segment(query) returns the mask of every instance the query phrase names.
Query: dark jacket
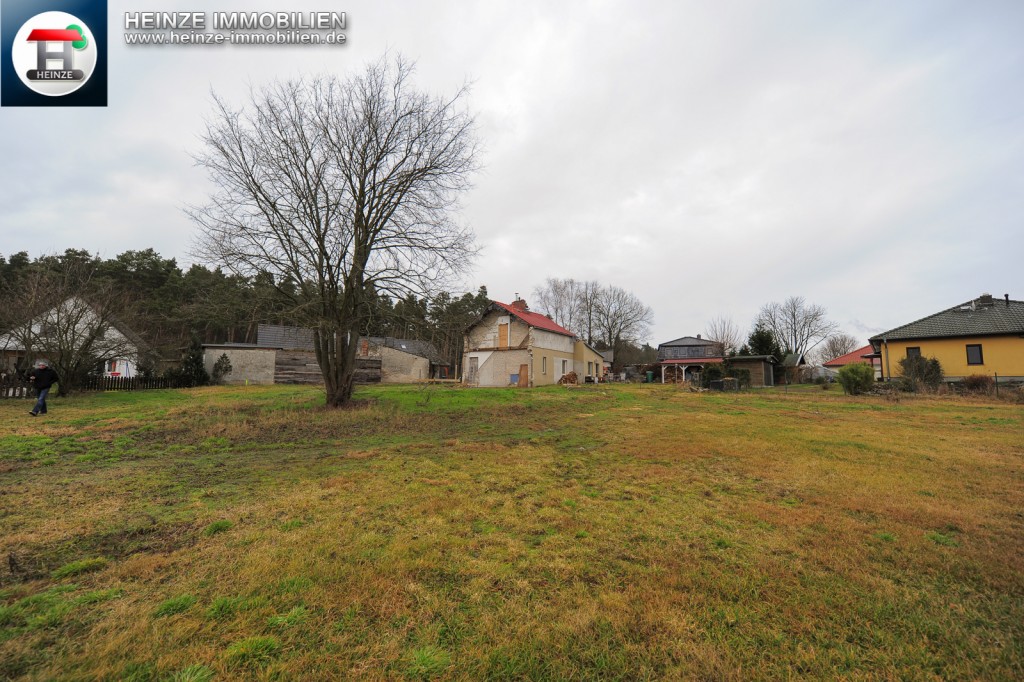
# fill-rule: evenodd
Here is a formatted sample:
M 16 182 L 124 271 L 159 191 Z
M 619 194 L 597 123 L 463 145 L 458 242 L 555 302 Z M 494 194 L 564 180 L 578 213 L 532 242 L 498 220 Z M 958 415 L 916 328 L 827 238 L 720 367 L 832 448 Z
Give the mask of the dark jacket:
M 35 368 L 28 373 L 32 386 L 38 390 L 49 388 L 54 384 L 59 382 L 59 378 L 56 372 L 51 368 L 47 366 L 42 368 Z

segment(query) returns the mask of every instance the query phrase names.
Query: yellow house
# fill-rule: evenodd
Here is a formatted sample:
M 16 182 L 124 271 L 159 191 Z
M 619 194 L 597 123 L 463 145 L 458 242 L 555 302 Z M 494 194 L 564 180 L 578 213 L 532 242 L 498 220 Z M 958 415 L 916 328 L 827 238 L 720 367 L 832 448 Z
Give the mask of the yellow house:
M 979 298 L 874 336 L 870 340 L 875 353 L 880 359 L 883 379 L 901 375 L 899 361 L 909 356 L 935 357 L 940 363 L 947 380 L 956 381 L 971 375 L 998 376 L 1000 380 L 1024 381 L 1024 301 L 1010 300 L 1008 294 L 1004 300 L 994 299 L 990 294 L 982 294 Z
M 464 337 L 463 382 L 471 386 L 508 386 L 531 387 L 555 384 L 564 375 L 573 370 L 575 357 L 575 336 L 545 315 L 530 311 L 525 301 L 518 298 L 511 304 L 493 301 L 483 316 L 466 330 Z
M 577 374 L 579 382 L 596 382 L 603 373 L 604 358 L 600 352 L 581 339 L 577 339 L 574 345 L 573 371 Z

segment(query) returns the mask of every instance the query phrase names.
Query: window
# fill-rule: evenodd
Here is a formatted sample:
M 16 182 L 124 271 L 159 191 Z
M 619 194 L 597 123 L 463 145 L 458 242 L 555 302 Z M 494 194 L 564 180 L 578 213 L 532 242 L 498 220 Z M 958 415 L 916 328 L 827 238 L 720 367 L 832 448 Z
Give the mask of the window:
M 587 375 L 589 376 L 593 375 L 593 363 L 592 361 L 587 363 Z
M 921 351 L 920 347 L 906 347 L 906 354 L 907 358 L 917 358 L 921 357 Z
M 542 356 L 542 374 L 546 374 L 547 370 L 547 360 L 546 356 Z
M 968 365 L 980 365 L 984 364 L 983 361 L 982 344 L 966 344 L 967 362 Z
M 106 372 L 117 372 L 117 360 L 115 359 L 113 360 L 108 360 L 107 365 Z

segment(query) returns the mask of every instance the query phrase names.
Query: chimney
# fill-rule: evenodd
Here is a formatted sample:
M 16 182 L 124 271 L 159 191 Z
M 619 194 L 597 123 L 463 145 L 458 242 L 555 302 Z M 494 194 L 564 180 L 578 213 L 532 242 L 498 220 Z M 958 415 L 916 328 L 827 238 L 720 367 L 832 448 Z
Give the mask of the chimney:
M 518 311 L 525 312 L 529 309 L 525 300 L 519 298 L 517 293 L 516 299 L 511 305 L 511 307 Z
M 698 333 L 696 336 L 696 339 L 701 340 L 701 334 Z
M 994 305 L 993 298 L 991 294 L 986 292 L 981 295 L 978 300 L 979 306 L 984 307 L 990 307 Z
M 1004 294 L 1006 305 L 1008 308 L 1010 304 L 1009 294 L 1008 293 Z

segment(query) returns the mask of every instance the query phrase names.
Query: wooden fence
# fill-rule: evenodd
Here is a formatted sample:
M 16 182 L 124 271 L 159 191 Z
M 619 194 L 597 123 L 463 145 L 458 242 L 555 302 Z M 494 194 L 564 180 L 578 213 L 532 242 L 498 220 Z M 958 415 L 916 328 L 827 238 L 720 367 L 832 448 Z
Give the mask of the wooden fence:
M 0 378 L 0 399 L 17 398 L 27 398 L 34 397 L 34 393 L 31 389 L 30 385 L 16 376 L 6 375 Z
M 179 388 L 183 386 L 181 382 L 159 377 L 151 377 L 147 378 L 137 377 L 130 378 L 124 377 L 110 377 L 90 376 L 76 389 L 80 391 L 116 391 Z
M 89 376 L 76 388 L 76 392 L 121 391 L 127 391 L 157 389 L 180 388 L 182 383 L 164 378 L 118 377 Z M 29 383 L 16 376 L 0 377 L 0 399 L 23 398 L 35 398 L 35 392 Z

